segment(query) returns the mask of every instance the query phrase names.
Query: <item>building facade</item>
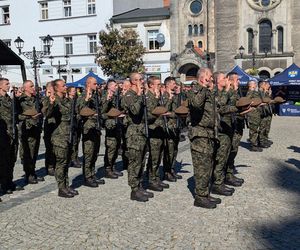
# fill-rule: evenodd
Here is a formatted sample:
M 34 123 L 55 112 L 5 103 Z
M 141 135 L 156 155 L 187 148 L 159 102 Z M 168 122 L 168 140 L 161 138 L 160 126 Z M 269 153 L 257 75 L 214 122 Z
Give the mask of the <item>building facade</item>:
M 24 47 L 21 51 L 31 51 L 34 45 L 38 51 L 44 51 L 46 48 L 43 43 L 43 38 L 49 34 L 54 39 L 50 55 L 46 55 L 42 60 L 39 70 L 39 76 L 40 84 L 44 85 L 47 81 L 55 79 L 59 77 L 65 78 L 69 77 L 68 81 L 81 79 L 84 76 L 91 70 L 103 78 L 102 70 L 95 62 L 95 57 L 99 41 L 98 34 L 100 30 L 104 28 L 113 14 L 113 2 L 102 0 L 32 0 L 24 1 L 0 0 L 0 11 L 2 15 L 0 26 L 0 37 L 5 42 L 17 53 L 18 51 L 14 45 L 14 41 L 19 35 L 24 41 Z M 20 84 L 22 80 L 19 70 L 14 67 L 7 67 L 6 74 L 1 74 L 7 77 L 16 84 Z M 33 79 L 33 72 L 31 64 L 31 60 L 27 60 L 24 56 L 20 57 L 25 60 L 28 79 Z M 53 57 L 51 66 L 50 56 Z M 26 10 L 31 10 L 27 14 Z

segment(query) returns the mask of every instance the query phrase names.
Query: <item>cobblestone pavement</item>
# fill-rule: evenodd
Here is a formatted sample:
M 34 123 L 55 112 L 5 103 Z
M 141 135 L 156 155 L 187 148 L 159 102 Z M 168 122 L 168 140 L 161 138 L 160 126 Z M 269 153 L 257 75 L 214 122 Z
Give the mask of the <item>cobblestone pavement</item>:
M 129 200 L 130 190 L 127 184 L 127 173 L 117 180 L 106 180 L 106 184 L 95 189 L 82 186 L 81 169 L 70 168 L 70 176 L 81 195 L 71 199 L 58 198 L 54 177 L 45 176 L 46 181 L 35 185 L 26 186 L 24 191 L 17 192 L 2 197 L 3 201 L 0 205 L 0 249 L 300 249 L 300 118 L 274 117 L 271 138 L 274 142 L 273 146 L 261 153 L 248 152 L 246 140 L 248 132 L 246 130 L 237 160 L 238 176 L 245 178 L 244 186 L 237 189 L 232 197 L 222 198 L 222 203 L 214 211 L 194 207 L 192 192 L 194 184 L 192 176 L 192 167 L 188 141 L 181 143 L 178 161 L 182 161 L 182 170 L 183 180 L 170 184 L 170 189 L 160 193 L 155 193 L 155 197 L 145 204 Z M 97 164 L 98 174 L 103 175 L 103 146 Z M 22 183 L 22 167 L 18 161 L 15 172 L 16 177 Z M 38 163 L 39 174 L 44 175 L 42 154 Z

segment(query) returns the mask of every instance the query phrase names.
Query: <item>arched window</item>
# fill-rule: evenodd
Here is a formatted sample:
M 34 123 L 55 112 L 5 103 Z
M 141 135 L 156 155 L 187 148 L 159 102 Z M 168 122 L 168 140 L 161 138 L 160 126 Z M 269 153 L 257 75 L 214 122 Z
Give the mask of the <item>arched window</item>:
M 199 27 L 199 31 L 200 35 L 203 35 L 204 33 L 204 28 L 203 24 L 200 24 Z
M 198 25 L 194 25 L 194 35 L 197 36 L 198 36 L 199 32 L 198 27 Z
M 188 35 L 191 36 L 192 36 L 193 32 L 193 28 L 192 25 L 188 25 Z
M 203 48 L 203 42 L 202 41 L 198 41 L 198 48 Z
M 262 20 L 259 24 L 259 51 L 260 53 L 264 53 L 264 51 L 271 51 L 272 45 L 272 24 L 270 20 L 266 19 L 264 20 Z
M 247 29 L 248 39 L 248 54 L 252 54 L 253 50 L 253 44 L 254 36 L 253 29 L 249 28 Z
M 278 52 L 281 52 L 282 54 L 283 50 L 283 44 L 284 46 L 283 42 L 284 38 L 283 40 L 283 27 L 279 26 L 277 27 L 278 41 L 278 45 L 277 43 L 278 48 Z

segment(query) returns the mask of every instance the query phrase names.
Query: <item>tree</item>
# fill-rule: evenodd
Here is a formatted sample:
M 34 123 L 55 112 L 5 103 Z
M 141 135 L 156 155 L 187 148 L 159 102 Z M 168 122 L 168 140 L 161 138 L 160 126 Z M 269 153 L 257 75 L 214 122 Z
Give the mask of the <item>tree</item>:
M 142 43 L 139 39 L 137 32 L 131 29 L 127 29 L 123 31 L 120 31 L 110 25 L 107 25 L 107 31 L 100 31 L 99 37 L 101 45 L 97 53 L 96 60 L 98 64 L 106 75 L 116 77 L 127 77 L 132 72 L 144 72 L 143 62 L 142 57 L 145 51 Z

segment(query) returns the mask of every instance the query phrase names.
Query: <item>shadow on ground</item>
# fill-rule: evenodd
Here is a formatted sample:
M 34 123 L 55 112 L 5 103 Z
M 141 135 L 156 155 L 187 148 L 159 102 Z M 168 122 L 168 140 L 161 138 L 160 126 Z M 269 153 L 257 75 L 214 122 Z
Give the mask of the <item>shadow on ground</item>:
M 283 214 L 279 221 L 273 223 L 265 224 L 259 223 L 253 230 L 254 234 L 263 241 L 265 247 L 272 249 L 286 250 L 287 249 L 300 249 L 300 180 L 300 161 L 294 159 L 290 159 L 285 162 L 279 161 L 274 161 L 273 164 L 275 166 L 273 176 L 270 177 L 274 180 L 274 186 L 283 189 L 287 191 L 293 195 L 292 199 L 288 201 L 290 205 L 290 209 L 293 209 L 296 213 L 292 216 L 286 216 Z
M 300 153 L 300 147 L 296 146 L 290 146 L 286 148 L 293 150 L 294 150 L 294 152 Z

